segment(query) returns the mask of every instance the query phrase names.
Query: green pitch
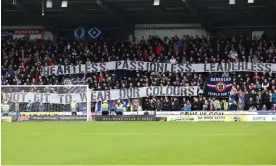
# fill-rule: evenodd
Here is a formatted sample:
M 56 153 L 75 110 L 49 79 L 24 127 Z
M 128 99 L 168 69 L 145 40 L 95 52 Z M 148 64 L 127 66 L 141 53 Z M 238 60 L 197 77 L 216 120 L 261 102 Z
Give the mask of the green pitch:
M 196 164 L 276 164 L 276 123 L 234 123 L 212 122 L 208 123 L 166 122 L 85 122 L 81 123 L 73 122 L 34 122 L 32 123 L 2 123 L 2 164 L 19 164 L 24 165 L 35 164 L 39 165 L 62 164 L 70 165 L 83 164 L 91 165 L 94 164 L 116 165 L 123 164 L 128 165 L 153 164 L 157 165 Z

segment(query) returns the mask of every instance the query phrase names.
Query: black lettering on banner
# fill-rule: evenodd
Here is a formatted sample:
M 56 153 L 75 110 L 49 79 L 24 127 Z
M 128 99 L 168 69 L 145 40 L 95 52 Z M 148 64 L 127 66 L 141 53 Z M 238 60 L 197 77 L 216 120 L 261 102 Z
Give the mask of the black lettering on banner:
M 233 73 L 234 71 L 238 71 L 237 68 L 237 63 L 232 63 L 232 69 Z
M 149 63 L 150 65 L 150 71 L 157 71 L 156 68 L 156 63 Z
M 231 69 L 231 63 L 225 63 L 225 71 L 230 71 Z
M 60 103 L 63 103 L 63 99 L 64 95 L 62 94 L 59 95 L 60 99 Z
M 207 65 L 209 64 L 204 64 L 204 72 L 208 72 L 211 71 L 207 69 Z
M 36 102 L 40 100 L 40 99 L 43 100 L 43 96 L 42 95 L 38 93 L 34 93 L 34 100 L 32 101 Z
M 55 66 L 51 66 L 50 69 L 50 75 L 56 74 L 55 71 Z
M 139 88 L 134 88 L 134 93 L 137 98 L 140 98 L 139 92 Z
M 70 71 L 70 66 L 69 65 L 65 65 L 64 68 L 64 73 L 67 74 L 71 74 Z
M 256 65 L 253 63 L 251 63 L 251 71 L 256 71 Z
M 119 99 L 121 99 L 126 97 L 126 89 L 125 88 L 123 89 L 119 89 L 119 96 L 120 94 Z
M 86 93 L 80 93 L 81 102 L 82 101 L 87 101 L 87 98 Z
M 128 62 L 127 61 L 123 61 L 123 65 L 122 68 L 126 70 L 129 70 Z
M 168 67 L 168 63 L 165 63 L 164 71 L 165 70 L 164 72 L 170 72 L 170 68 Z
M 209 64 L 212 65 L 210 67 L 210 71 L 216 72 L 214 71 L 216 71 L 215 67 L 217 66 L 213 63 Z
M 116 61 L 115 64 L 115 69 L 117 70 L 121 64 L 121 61 Z
M 90 66 L 91 68 L 90 64 L 86 64 L 85 67 L 85 73 L 91 73 L 90 70 L 91 69 Z
M 269 63 L 265 64 L 265 66 L 264 66 L 266 70 L 266 72 L 271 72 L 272 70 L 272 64 L 267 64 Z
M 192 70 L 192 64 L 187 64 L 186 67 L 187 69 L 186 70 L 187 72 L 191 72 Z
M 56 66 L 58 67 L 57 70 L 57 75 L 63 75 L 64 71 L 63 73 L 62 66 L 60 65 Z
M 171 64 L 171 71 L 170 72 L 174 73 L 176 70 L 176 64 Z
M 110 95 L 111 97 L 110 92 L 110 90 L 106 90 L 108 91 L 104 91 L 104 95 L 106 100 L 110 100 Z
M 194 94 L 194 89 L 195 88 L 191 87 L 186 88 L 188 89 L 188 95 L 187 93 L 188 96 L 192 95 L 193 96 L 197 94 Z
M 22 97 L 22 100 L 24 103 L 25 99 L 26 93 L 21 93 Z
M 152 91 L 152 87 L 148 87 L 147 89 L 146 87 L 146 93 L 147 97 L 152 96 L 152 92 L 150 91 Z
M 179 68 L 178 71 L 179 72 L 181 73 L 185 71 L 184 67 L 185 69 L 185 65 L 179 64 L 178 67 Z
M 66 94 L 65 97 L 65 103 L 71 103 L 72 101 L 72 95 L 68 94 Z
M 107 70 L 105 61 L 104 63 L 100 63 L 100 71 L 106 71 Z
M 263 64 L 259 63 L 257 64 L 257 68 L 258 66 L 257 71 L 262 72 L 264 71 L 263 66 Z
M 157 70 L 156 71 L 160 72 L 164 72 L 164 64 L 166 63 L 157 63 Z
M 153 87 L 153 96 L 158 96 L 159 92 L 159 88 L 157 87 Z
M 50 67 L 44 67 L 43 70 L 43 74 L 44 76 L 48 76 L 50 72 Z
M 248 71 L 249 70 L 249 66 L 247 65 L 250 63 L 245 62 L 245 71 Z
M 138 62 L 138 69 L 136 70 L 140 70 L 144 71 L 143 62 Z
M 182 87 L 173 87 L 173 94 L 176 96 L 180 96 L 180 94 Z
M 173 91 L 171 86 L 170 86 L 166 88 L 166 94 L 167 96 L 171 96 L 173 92 L 171 91 Z
M 49 103 L 49 99 L 48 98 L 50 94 L 45 93 L 44 95 L 45 97 L 46 103 Z M 23 101 L 24 101 L 24 100 L 23 99 Z
M 223 68 L 221 63 L 218 63 L 217 67 L 217 71 L 223 71 Z
M 244 64 L 244 62 L 240 62 L 242 63 L 238 63 L 238 71 L 245 71 Z
M 78 65 L 79 73 L 84 73 L 84 71 L 82 69 L 82 65 L 80 64 Z
M 136 70 L 136 62 L 134 61 L 130 61 L 130 70 Z
M 92 91 L 91 93 L 91 97 L 92 101 L 95 100 L 97 100 L 97 92 L 96 91 Z
M 98 64 L 94 63 L 90 65 L 92 65 L 92 72 L 97 72 L 99 70 L 97 68 Z
M 97 94 L 97 95 L 96 99 L 99 100 L 104 100 L 105 98 L 103 96 L 103 91 L 99 91 Z M 104 92 L 105 94 L 105 91 Z
M 13 100 L 14 102 L 18 102 L 20 97 L 19 98 L 19 93 L 13 93 L 14 95 L 13 96 Z
M 73 67 L 73 73 L 77 73 L 76 70 L 76 66 L 75 65 L 71 66 Z
M 188 90 L 184 87 L 180 88 L 180 95 L 182 96 L 186 96 L 186 91 Z
M 166 87 L 157 87 L 160 88 L 160 96 L 166 96 L 166 90 L 163 91 L 163 88 L 168 88 Z

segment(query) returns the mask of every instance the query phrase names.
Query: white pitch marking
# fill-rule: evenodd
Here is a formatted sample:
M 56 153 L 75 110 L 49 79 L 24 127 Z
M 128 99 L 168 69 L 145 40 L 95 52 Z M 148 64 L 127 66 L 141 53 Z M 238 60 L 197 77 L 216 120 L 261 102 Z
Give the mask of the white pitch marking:
M 127 132 L 123 133 L 119 133 L 101 132 L 87 132 L 83 133 L 1 133 L 5 135 L 14 134 L 20 134 L 25 135 L 23 134 L 38 135 L 68 135 L 72 134 L 85 135 L 174 135 L 178 133 L 130 133 L 132 132 L 128 133 Z M 183 135 L 190 136 L 257 136 L 274 135 L 272 134 L 241 134 L 237 133 L 221 134 L 217 133 L 211 134 L 213 133 L 207 134 L 209 133 L 205 133 L 203 134 L 185 134 Z

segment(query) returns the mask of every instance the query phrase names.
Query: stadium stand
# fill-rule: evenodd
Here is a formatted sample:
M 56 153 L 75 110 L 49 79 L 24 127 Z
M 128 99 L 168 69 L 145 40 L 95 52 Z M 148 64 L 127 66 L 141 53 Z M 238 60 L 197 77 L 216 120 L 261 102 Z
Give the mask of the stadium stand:
M 117 89 L 135 87 L 160 86 L 199 86 L 199 97 L 161 97 L 143 98 L 142 106 L 144 110 L 173 111 L 183 110 L 187 111 L 192 110 L 272 110 L 276 110 L 276 92 L 275 73 L 251 73 L 247 72 L 217 73 L 164 73 L 140 71 L 122 71 L 122 70 L 83 74 L 58 76 L 60 75 L 44 76 L 40 75 L 41 67 L 57 65 L 69 65 L 100 63 L 122 60 L 128 60 L 183 64 L 209 63 L 232 62 L 276 63 L 275 37 L 263 35 L 261 38 L 253 38 L 252 40 L 242 34 L 238 37 L 212 36 L 209 40 L 204 36 L 194 36 L 184 35 L 180 37 L 175 36 L 170 38 L 166 37 L 161 39 L 157 36 L 150 36 L 146 39 L 129 41 L 121 41 L 103 38 L 92 41 L 70 41 L 62 40 L 56 45 L 49 40 L 44 41 L 38 40 L 17 39 L 11 40 L 2 40 L 2 66 L 1 85 L 46 85 L 63 84 L 66 80 L 83 81 L 87 83 L 92 90 L 100 90 Z M 233 86 L 229 98 L 219 98 L 209 97 L 204 91 L 206 86 L 206 82 L 211 76 L 222 77 L 233 77 Z M 52 109 L 51 110 L 56 111 L 59 109 Z

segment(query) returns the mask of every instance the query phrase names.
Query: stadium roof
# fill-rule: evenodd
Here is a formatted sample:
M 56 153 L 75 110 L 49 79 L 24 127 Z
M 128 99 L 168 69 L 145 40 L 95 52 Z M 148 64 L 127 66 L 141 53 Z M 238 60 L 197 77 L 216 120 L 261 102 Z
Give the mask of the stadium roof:
M 160 0 L 160 6 L 153 6 L 153 0 L 68 0 L 68 7 L 64 8 L 61 8 L 61 0 L 52 0 L 53 4 L 53 8 L 45 8 L 44 16 L 42 16 L 42 2 L 46 3 L 47 0 L 1 0 L 2 6 L 2 25 L 42 25 L 48 29 L 75 27 L 81 25 L 89 25 L 93 24 L 106 25 L 113 25 L 130 26 L 134 24 L 165 23 L 201 23 L 205 29 L 212 29 L 213 27 L 236 26 L 253 26 L 276 25 L 276 19 L 272 17 L 276 15 L 276 0 L 257 0 L 252 4 L 248 4 L 246 0 L 236 0 L 236 5 L 229 5 L 229 0 Z

